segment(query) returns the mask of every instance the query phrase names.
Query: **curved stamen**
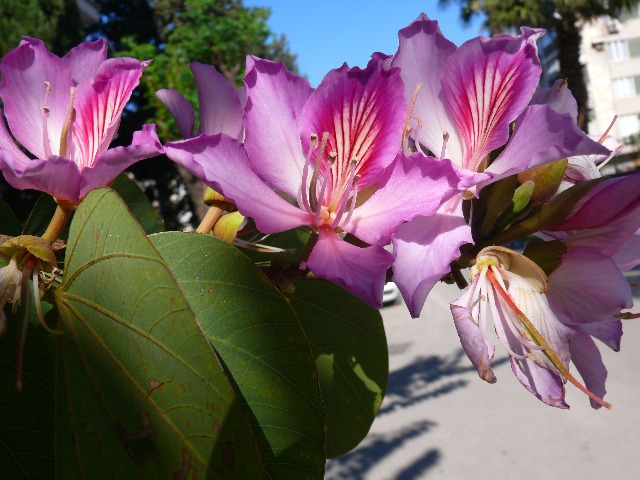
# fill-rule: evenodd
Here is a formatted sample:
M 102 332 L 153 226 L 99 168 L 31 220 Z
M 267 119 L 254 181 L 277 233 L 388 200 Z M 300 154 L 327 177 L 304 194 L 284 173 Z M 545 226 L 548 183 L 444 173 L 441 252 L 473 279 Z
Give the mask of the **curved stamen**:
M 307 154 L 305 163 L 303 169 L 303 173 L 301 189 L 300 193 L 303 206 L 308 212 L 312 211 L 310 207 L 309 200 L 307 193 L 307 186 L 308 172 L 310 167 L 311 159 L 313 151 L 318 145 L 318 137 L 315 133 L 311 135 L 309 148 Z
M 311 211 L 316 211 L 318 198 L 316 194 L 317 184 L 318 178 L 319 176 L 321 163 L 324 155 L 324 151 L 326 147 L 329 135 L 329 132 L 323 132 L 322 139 L 319 151 L 316 160 L 313 174 L 311 180 L 309 188 L 309 202 Z
M 67 146 L 72 124 L 74 120 L 75 114 L 75 110 L 73 107 L 74 96 L 75 92 L 75 88 L 71 86 L 69 100 L 65 117 L 65 121 L 62 129 L 60 141 L 60 156 L 65 157 L 67 153 Z
M 355 157 L 351 162 L 350 172 L 346 190 L 343 193 L 342 198 L 340 202 L 339 208 L 334 221 L 336 225 L 339 225 L 341 219 L 346 207 L 351 191 L 352 191 L 355 178 L 355 172 L 358 160 Z
M 58 335 L 65 333 L 61 330 L 55 330 L 48 326 L 44 318 L 40 299 L 38 283 L 39 276 L 39 272 L 34 268 L 32 272 L 32 281 L 34 300 L 35 305 L 38 318 L 42 326 L 47 332 L 51 334 Z
M 47 106 L 48 102 L 48 98 L 51 93 L 51 86 L 50 82 L 46 81 L 44 82 L 45 88 L 45 95 L 43 103 L 42 111 L 43 133 L 43 144 L 45 156 L 48 157 L 52 155 L 52 153 L 48 131 L 48 119 L 50 115 L 50 110 Z
M 316 208 L 314 224 L 319 227 L 320 216 L 322 209 L 322 202 L 326 191 L 327 185 L 329 182 L 331 174 L 331 169 L 334 163 L 337 156 L 337 152 L 330 152 L 327 163 L 327 167 L 323 179 L 323 183 L 318 198 L 318 202 L 321 205 Z
M 356 205 L 358 192 L 358 179 L 361 177 L 357 174 L 354 179 L 352 191 L 353 192 L 350 205 L 348 214 L 343 223 L 343 225 L 347 225 L 352 217 Z

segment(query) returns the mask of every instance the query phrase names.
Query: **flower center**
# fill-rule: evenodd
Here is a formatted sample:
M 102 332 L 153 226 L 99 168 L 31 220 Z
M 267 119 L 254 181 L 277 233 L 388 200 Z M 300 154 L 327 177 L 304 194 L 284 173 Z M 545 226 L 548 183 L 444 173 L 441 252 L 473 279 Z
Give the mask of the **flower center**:
M 303 171 L 302 182 L 299 194 L 299 203 L 301 207 L 314 215 L 314 227 L 320 227 L 326 225 L 336 228 L 340 228 L 349 222 L 355 208 L 357 198 L 359 177 L 356 173 L 358 166 L 358 159 L 354 157 L 350 160 L 348 170 L 342 168 L 336 152 L 332 151 L 325 154 L 329 137 L 328 132 L 324 132 L 319 144 L 317 134 L 312 135 Z M 309 172 L 313 167 L 313 172 L 309 181 Z

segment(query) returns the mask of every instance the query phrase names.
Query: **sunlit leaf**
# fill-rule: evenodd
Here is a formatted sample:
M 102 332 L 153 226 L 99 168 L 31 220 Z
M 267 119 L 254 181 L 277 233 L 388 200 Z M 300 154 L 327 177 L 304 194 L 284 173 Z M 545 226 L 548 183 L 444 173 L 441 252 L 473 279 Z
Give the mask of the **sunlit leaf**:
M 112 183 L 111 188 L 117 192 L 148 235 L 164 231 L 164 224 L 160 216 L 156 210 L 136 182 L 131 179 L 125 174 L 121 174 Z
M 316 360 L 326 417 L 327 441 L 327 457 L 341 456 L 355 447 L 366 435 L 379 409 L 386 389 L 388 377 L 388 349 L 381 316 L 378 310 L 373 309 L 340 287 L 323 280 L 297 281 L 291 304 L 302 324 L 313 350 Z
M 235 248 L 216 238 L 206 235 L 170 232 L 150 237 L 155 246 L 171 269 L 204 331 L 220 355 L 253 417 L 255 433 L 269 474 L 275 479 L 323 479 L 325 457 L 323 444 L 324 434 L 322 407 L 317 385 L 317 375 L 308 342 L 288 302 L 256 268 L 252 262 Z
M 78 208 L 71 226 L 62 286 L 55 292 L 64 332 L 58 357 L 57 394 L 56 474 L 58 478 L 224 478 L 264 478 L 262 463 L 251 429 L 215 352 L 195 321 L 194 315 L 164 262 L 118 195 L 111 190 L 100 189 L 90 193 Z

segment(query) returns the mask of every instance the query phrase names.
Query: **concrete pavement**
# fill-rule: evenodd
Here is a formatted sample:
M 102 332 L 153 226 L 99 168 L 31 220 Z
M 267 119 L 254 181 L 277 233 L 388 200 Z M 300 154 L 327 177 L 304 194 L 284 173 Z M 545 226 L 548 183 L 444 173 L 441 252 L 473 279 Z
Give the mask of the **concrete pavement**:
M 361 480 L 478 479 L 491 478 L 527 480 L 588 480 L 592 479 L 621 480 L 640 478 L 640 320 L 625 321 L 621 352 L 616 353 L 601 345 L 601 351 L 609 373 L 606 399 L 614 405 L 612 410 L 592 410 L 587 397 L 570 384 L 566 386 L 570 410 L 560 410 L 544 405 L 524 389 L 512 374 L 507 355 L 497 341 L 494 368 L 498 381 L 493 386 L 481 380 L 462 350 L 447 306 L 458 294 L 457 287 L 438 284 L 430 296 L 420 319 L 411 319 L 402 303 L 382 310 L 388 338 L 391 370 L 388 390 L 380 411 L 366 439 L 350 454 L 328 462 L 326 478 L 332 480 Z M 636 312 L 640 303 L 640 292 L 636 291 Z M 640 284 L 640 273 L 630 281 Z

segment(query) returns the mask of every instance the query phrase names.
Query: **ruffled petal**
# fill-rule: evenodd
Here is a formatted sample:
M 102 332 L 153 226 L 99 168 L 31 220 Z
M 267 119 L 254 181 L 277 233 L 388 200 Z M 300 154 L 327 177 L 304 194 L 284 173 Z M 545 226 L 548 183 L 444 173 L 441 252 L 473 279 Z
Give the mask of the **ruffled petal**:
M 246 132 L 245 147 L 253 170 L 268 184 L 296 198 L 301 185 L 302 172 L 305 161 L 299 135 L 299 119 L 304 105 L 313 90 L 307 81 L 286 71 L 284 64 L 251 57 L 247 65 L 251 67 L 244 79 L 247 93 L 247 101 L 245 109 L 244 124 Z
M 86 168 L 81 171 L 83 179 L 80 192 L 80 199 L 84 198 L 92 189 L 108 185 L 117 176 L 130 166 L 138 161 L 156 156 L 162 154 L 164 150 L 157 136 L 154 124 L 148 124 L 143 126 L 142 130 L 134 132 L 132 143 L 129 147 L 117 147 L 109 149 L 97 159 L 94 167 L 90 168 Z
M 198 134 L 214 135 L 222 132 L 239 141 L 242 137 L 242 107 L 234 88 L 228 80 L 212 66 L 195 62 L 190 65 L 195 79 L 198 92 L 200 125 Z
M 326 279 L 341 286 L 375 308 L 381 307 L 387 268 L 391 265 L 394 256 L 379 246 L 361 248 L 348 243 L 338 237 L 330 227 L 321 227 L 319 238 L 310 255 L 306 265 L 315 275 Z
M 73 125 L 74 149 L 74 159 L 81 169 L 94 166 L 97 157 L 106 151 L 117 130 L 122 112 L 134 89 L 138 84 L 143 71 L 151 62 L 141 62 L 132 58 L 123 58 L 109 59 L 101 64 L 94 79 L 80 84 L 76 89 L 74 105 L 76 112 L 76 118 Z
M 516 122 L 516 126 L 507 146 L 494 162 L 486 169 L 484 173 L 491 175 L 492 179 L 489 183 L 543 164 L 576 155 L 599 154 L 608 154 L 610 150 L 591 139 L 579 129 L 569 114 L 559 114 L 546 105 L 535 105 L 527 108 Z
M 438 26 L 438 22 L 430 20 L 425 14 L 421 14 L 413 23 L 399 32 L 399 48 L 392 62 L 392 66 L 400 68 L 405 87 L 405 98 L 408 106 L 411 106 L 416 90 L 419 87 L 410 122 L 410 135 L 419 143 L 425 146 L 435 155 L 440 155 L 443 148 L 443 133 L 449 133 L 446 148 L 447 158 L 451 158 L 458 165 L 462 165 L 462 144 L 455 126 L 442 99 L 440 80 L 445 63 L 456 49 L 455 45 L 443 36 Z
M 540 366 L 533 361 L 527 358 L 521 360 L 517 360 L 511 357 L 511 364 L 512 370 L 517 378 L 526 389 L 544 403 L 548 405 L 567 410 L 569 406 L 565 401 L 565 389 L 562 381 L 558 374 L 546 368 Z
M 171 89 L 163 89 L 156 91 L 156 95 L 161 102 L 168 108 L 176 123 L 180 131 L 181 136 L 185 139 L 191 138 L 193 137 L 195 118 L 195 114 L 192 106 L 178 91 Z
M 633 307 L 633 301 L 630 286 L 623 274 L 612 259 L 593 249 L 581 248 L 571 248 L 563 255 L 561 266 L 549 276 L 549 289 L 547 293 L 547 297 L 554 313 L 566 324 L 580 324 L 611 320 L 623 309 Z
M 468 41 L 452 54 L 442 73 L 442 90 L 444 101 L 455 122 L 464 147 L 464 156 L 461 166 L 474 171 L 486 155 L 506 143 L 509 137 L 509 124 L 517 118 L 529 102 L 537 86 L 541 71 L 535 41 L 545 32 L 523 27 L 521 36 L 515 37 L 503 35 L 490 39 L 479 37 Z
M 460 246 L 466 243 L 472 243 L 471 230 L 464 220 L 460 208 L 452 212 L 447 212 L 444 207 L 441 211 L 429 217 L 420 216 L 407 223 L 400 225 L 396 230 L 393 236 L 393 242 L 395 258 L 393 266 L 393 279 L 399 288 L 411 314 L 415 318 L 419 316 L 427 296 L 437 281 L 450 271 L 450 263 L 458 257 Z
M 11 132 L 20 143 L 37 158 L 46 158 L 53 154 L 59 154 L 61 133 L 64 125 L 69 102 L 71 88 L 73 84 L 71 72 L 65 63 L 61 59 L 47 51 L 42 41 L 25 37 L 20 46 L 8 53 L 0 63 L 0 72 L 2 79 L 0 86 L 0 95 L 4 103 L 5 113 Z
M 253 218 L 258 229 L 265 233 L 274 233 L 313 223 L 313 217 L 308 213 L 290 204 L 277 194 L 259 177 L 252 170 L 243 147 L 239 142 L 223 134 L 212 136 L 201 135 L 192 139 L 165 144 L 165 153 L 173 161 L 183 166 L 205 183 L 231 200 L 242 214 Z
M 575 122 L 578 114 L 577 103 L 567 85 L 566 79 L 558 79 L 551 88 L 541 87 L 536 90 L 530 102 L 530 105 L 548 105 L 555 111 L 561 114 L 568 113 Z
M 570 345 L 571 359 L 581 376 L 587 389 L 592 392 L 602 400 L 606 393 L 605 384 L 608 372 L 603 362 L 598 348 L 593 340 L 588 335 L 576 335 L 571 340 Z M 593 400 L 590 400 L 591 405 L 594 409 L 598 409 L 602 406 Z
M 76 164 L 72 161 L 62 157 L 52 156 L 45 160 L 41 159 L 34 159 L 22 166 L 15 168 L 12 163 L 4 161 L 4 156 L 0 151 L 0 166 L 7 181 L 12 187 L 19 189 L 29 189 L 38 190 L 49 194 L 57 199 L 66 200 L 72 203 L 77 203 L 80 197 L 81 175 Z
M 491 364 L 494 354 L 495 348 L 485 337 L 484 332 L 479 328 L 478 321 L 480 305 L 473 296 L 474 289 L 476 285 L 474 284 L 466 289 L 459 298 L 452 302 L 450 306 L 454 320 L 454 324 L 461 342 L 464 351 L 478 372 L 480 378 L 490 383 L 496 383 L 496 378 L 491 368 Z
M 303 110 L 300 123 L 302 147 L 305 152 L 309 149 L 312 133 L 321 137 L 324 132 L 329 133 L 326 153 L 334 151 L 337 155 L 333 168 L 333 190 L 340 188 L 343 180 L 349 177 L 350 163 L 353 158 L 358 160 L 355 172 L 359 177 L 358 184 L 360 189 L 376 182 L 383 170 L 392 162 L 400 148 L 402 130 L 406 109 L 403 92 L 404 88 L 399 69 L 384 70 L 383 65 L 384 61 L 380 56 L 371 59 L 364 71 L 357 67 L 349 69 L 345 63 L 341 68 L 330 71 L 324 78 L 316 91 L 312 93 Z
M 378 189 L 365 203 L 356 208 L 350 222 L 345 229 L 360 239 L 370 244 L 377 243 L 388 245 L 392 231 L 401 223 L 413 219 L 416 215 L 429 216 L 435 213 L 442 203 L 461 191 L 459 171 L 447 160 L 439 161 L 432 157 L 426 157 L 419 153 L 410 156 L 400 153 L 378 181 Z
M 108 47 L 105 39 L 99 39 L 93 42 L 84 42 L 73 48 L 61 59 L 68 67 L 71 73 L 74 84 L 76 85 L 84 81 L 92 79 L 96 75 L 98 68 L 107 58 L 107 51 Z
M 615 352 L 620 351 L 620 346 L 622 334 L 622 321 L 620 320 L 611 321 L 601 322 L 579 325 L 572 326 L 573 329 L 582 334 L 589 335 L 601 341 Z

